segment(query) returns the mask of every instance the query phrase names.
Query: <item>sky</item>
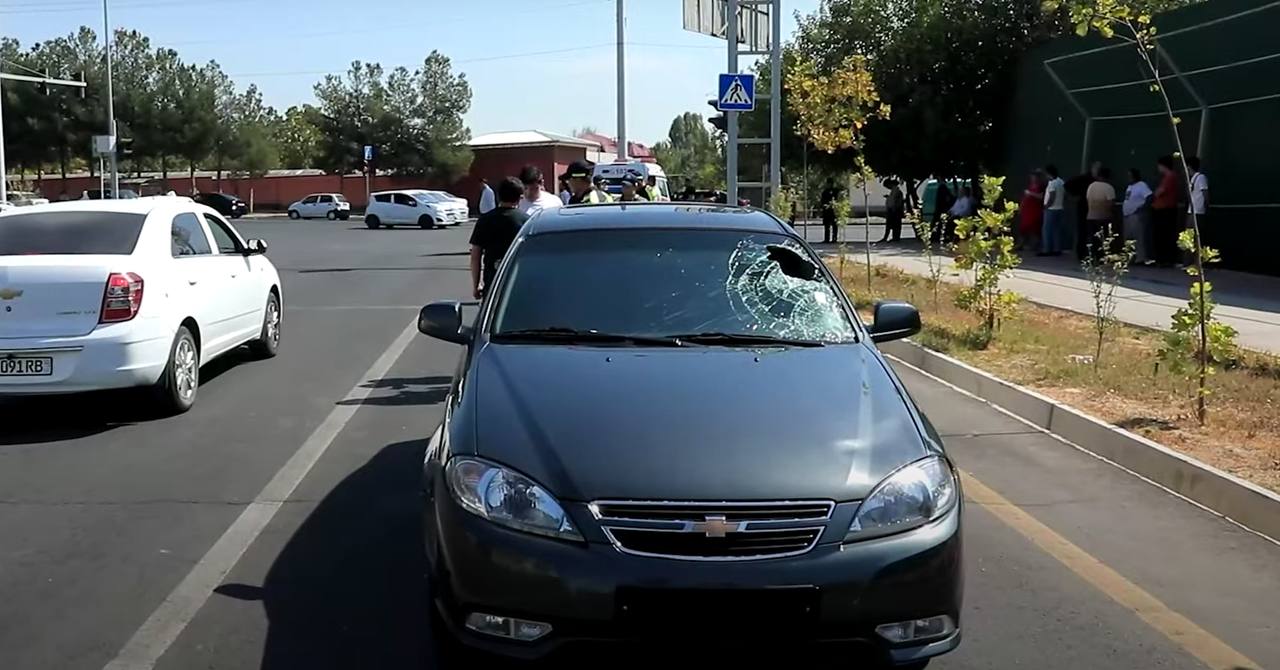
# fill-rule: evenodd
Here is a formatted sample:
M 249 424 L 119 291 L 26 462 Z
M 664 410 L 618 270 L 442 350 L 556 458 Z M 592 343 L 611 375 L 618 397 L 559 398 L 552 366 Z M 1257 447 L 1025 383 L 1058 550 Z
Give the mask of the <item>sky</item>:
M 562 133 L 589 126 L 609 135 L 616 135 L 615 0 L 108 0 L 112 26 L 140 30 L 155 44 L 175 48 L 186 62 L 218 61 L 240 88 L 256 83 L 267 103 L 281 109 L 313 100 L 312 86 L 327 73 L 343 73 L 353 60 L 380 62 L 387 69 L 402 65 L 414 70 L 434 48 L 452 59 L 456 70 L 465 72 L 473 90 L 472 107 L 465 117 L 473 135 L 506 130 L 536 129 Z M 712 113 L 705 101 L 715 96 L 717 74 L 727 69 L 727 42 L 682 30 L 682 0 L 627 0 L 627 114 L 629 139 L 650 144 L 664 138 L 673 118 L 683 112 Z M 16 38 L 26 45 L 89 26 L 102 33 L 102 0 L 0 0 L 0 35 Z M 795 27 L 794 14 L 815 12 L 820 0 L 784 0 L 783 32 L 790 37 Z

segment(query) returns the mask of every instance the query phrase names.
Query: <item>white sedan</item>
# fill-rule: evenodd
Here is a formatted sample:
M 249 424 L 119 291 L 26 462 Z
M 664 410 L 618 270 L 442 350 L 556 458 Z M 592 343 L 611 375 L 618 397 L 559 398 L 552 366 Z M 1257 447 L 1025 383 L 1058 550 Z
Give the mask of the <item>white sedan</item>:
M 125 200 L 78 201 L 13 209 L 0 214 L 0 396 L 66 393 L 147 386 L 162 409 L 173 414 L 188 410 L 197 398 L 201 365 L 244 344 L 261 357 L 275 356 L 281 341 L 282 297 L 278 271 L 265 256 L 266 242 L 254 239 L 246 241 L 220 214 L 187 198 L 156 197 Z

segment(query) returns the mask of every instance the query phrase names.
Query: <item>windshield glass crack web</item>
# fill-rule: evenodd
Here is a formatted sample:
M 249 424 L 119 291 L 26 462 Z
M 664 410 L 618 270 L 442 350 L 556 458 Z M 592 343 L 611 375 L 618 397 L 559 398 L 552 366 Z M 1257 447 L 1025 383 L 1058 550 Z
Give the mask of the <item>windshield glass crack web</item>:
M 739 316 L 747 316 L 752 330 L 780 337 L 825 341 L 848 341 L 853 339 L 852 329 L 833 290 L 809 260 L 803 248 L 791 242 L 779 244 L 762 244 L 750 238 L 740 241 L 730 257 L 725 289 L 732 308 Z

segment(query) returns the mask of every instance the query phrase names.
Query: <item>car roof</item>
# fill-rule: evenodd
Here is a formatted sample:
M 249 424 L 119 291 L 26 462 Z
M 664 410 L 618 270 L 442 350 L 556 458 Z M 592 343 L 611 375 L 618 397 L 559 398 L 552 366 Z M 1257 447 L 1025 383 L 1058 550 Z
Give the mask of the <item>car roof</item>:
M 135 198 L 94 200 L 69 200 L 22 208 L 23 212 L 47 211 L 108 212 L 127 213 L 145 215 L 150 214 L 153 210 L 180 200 L 191 202 L 189 198 L 185 198 L 181 196 L 150 196 Z
M 753 208 L 733 207 L 708 203 L 660 202 L 640 202 L 638 203 L 568 206 L 543 210 L 525 225 L 530 235 L 553 232 L 622 228 L 711 229 L 726 229 L 755 232 L 789 234 L 788 228 L 769 213 Z

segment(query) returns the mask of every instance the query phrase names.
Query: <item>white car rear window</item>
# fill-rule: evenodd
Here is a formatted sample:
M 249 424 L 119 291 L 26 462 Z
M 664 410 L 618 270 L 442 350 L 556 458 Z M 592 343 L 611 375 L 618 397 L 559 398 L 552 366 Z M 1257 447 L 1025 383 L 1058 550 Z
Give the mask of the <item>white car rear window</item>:
M 145 215 L 114 212 L 82 212 L 42 212 L 26 214 L 11 214 L 0 218 L 0 255 L 84 255 L 88 254 L 123 255 L 131 254 L 136 245 L 145 220 Z

